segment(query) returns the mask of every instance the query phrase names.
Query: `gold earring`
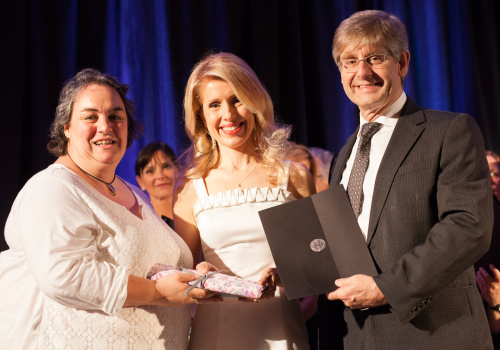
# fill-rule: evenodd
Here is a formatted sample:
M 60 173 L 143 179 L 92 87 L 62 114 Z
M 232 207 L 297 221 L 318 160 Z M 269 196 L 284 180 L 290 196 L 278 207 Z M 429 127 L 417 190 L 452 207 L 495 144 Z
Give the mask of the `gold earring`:
M 202 149 L 199 148 L 199 144 L 204 141 L 202 141 L 205 136 L 209 134 L 207 133 L 203 133 L 205 134 L 201 134 L 197 135 L 193 141 L 193 145 L 196 152 L 200 154 L 207 152 L 208 148 L 206 144 Z

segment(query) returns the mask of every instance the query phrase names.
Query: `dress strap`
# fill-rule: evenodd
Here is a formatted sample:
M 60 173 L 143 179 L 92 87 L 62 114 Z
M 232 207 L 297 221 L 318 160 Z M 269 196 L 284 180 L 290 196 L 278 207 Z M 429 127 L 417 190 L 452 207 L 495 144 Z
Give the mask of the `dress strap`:
M 192 180 L 199 199 L 201 200 L 209 196 L 206 188 L 205 185 L 203 178 L 197 178 Z
M 289 180 L 291 165 L 292 164 L 290 160 L 285 160 L 284 163 L 284 175 L 281 180 L 277 187 L 286 191 L 287 189 Z

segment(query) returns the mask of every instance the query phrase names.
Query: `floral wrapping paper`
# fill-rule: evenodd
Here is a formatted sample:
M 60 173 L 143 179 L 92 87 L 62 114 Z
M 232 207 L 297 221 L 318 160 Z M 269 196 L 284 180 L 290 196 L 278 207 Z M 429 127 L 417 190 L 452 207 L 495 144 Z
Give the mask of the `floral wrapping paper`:
M 266 288 L 256 282 L 220 273 L 209 273 L 207 277 L 203 280 L 203 285 L 197 286 L 208 290 L 222 293 L 225 296 L 234 296 L 257 299 L 261 297 Z M 160 263 L 156 263 L 149 271 L 146 278 L 153 280 L 157 280 L 165 276 L 173 273 L 184 272 L 196 274 L 200 274 L 195 270 L 186 269 Z M 193 285 L 197 281 L 193 281 L 188 284 Z

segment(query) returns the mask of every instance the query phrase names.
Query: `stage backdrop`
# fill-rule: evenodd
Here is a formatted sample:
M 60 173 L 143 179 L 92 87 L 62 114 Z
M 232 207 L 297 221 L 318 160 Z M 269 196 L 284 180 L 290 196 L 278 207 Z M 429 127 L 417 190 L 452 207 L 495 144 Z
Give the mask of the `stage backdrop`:
M 22 0 L 0 2 L 1 85 L 0 98 L 3 107 L 1 149 L 1 177 L 3 188 L 0 204 L 0 223 L 3 227 L 14 198 L 27 180 L 55 160 L 45 149 L 60 89 L 64 81 L 83 68 L 93 67 L 112 74 L 131 86 L 130 95 L 137 104 L 137 116 L 146 126 L 146 135 L 129 149 L 118 170 L 118 175 L 135 184 L 133 165 L 140 148 L 148 142 L 159 140 L 167 142 L 179 153 L 190 144 L 184 132 L 182 109 L 184 87 L 193 65 L 208 52 L 229 51 L 245 59 L 265 84 L 275 104 L 276 116 L 279 121 L 294 126 L 293 140 L 337 152 L 357 125 L 357 109 L 346 97 L 340 83 L 340 75 L 331 55 L 331 44 L 335 29 L 343 19 L 358 10 L 381 9 L 398 15 L 408 27 L 411 56 L 409 75 L 405 83 L 405 91 L 422 106 L 438 109 L 466 112 L 474 116 L 482 129 L 487 147 L 500 152 L 499 123 L 500 99 L 499 48 L 500 38 L 498 17 L 494 13 L 493 0 L 421 0 L 315 0 L 149 0 L 143 1 L 93 0 Z M 0 251 L 6 247 L 0 238 Z

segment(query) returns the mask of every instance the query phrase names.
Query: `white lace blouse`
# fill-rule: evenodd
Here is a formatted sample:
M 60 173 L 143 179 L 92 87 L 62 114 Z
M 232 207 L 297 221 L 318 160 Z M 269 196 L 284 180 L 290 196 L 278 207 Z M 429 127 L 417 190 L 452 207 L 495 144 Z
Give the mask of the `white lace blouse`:
M 126 298 L 128 275 L 146 276 L 148 269 L 157 262 L 188 267 L 192 266 L 192 257 L 186 244 L 153 210 L 148 200 L 140 190 L 131 185 L 142 211 L 142 219 L 102 195 L 70 170 L 57 163 L 32 177 L 20 192 L 13 205 L 5 227 L 5 236 L 10 249 L 0 253 L 0 349 L 146 349 L 186 349 L 190 320 L 187 307 L 146 307 L 122 308 Z

